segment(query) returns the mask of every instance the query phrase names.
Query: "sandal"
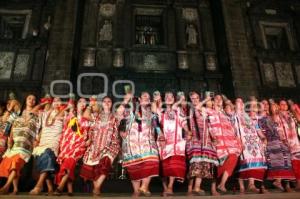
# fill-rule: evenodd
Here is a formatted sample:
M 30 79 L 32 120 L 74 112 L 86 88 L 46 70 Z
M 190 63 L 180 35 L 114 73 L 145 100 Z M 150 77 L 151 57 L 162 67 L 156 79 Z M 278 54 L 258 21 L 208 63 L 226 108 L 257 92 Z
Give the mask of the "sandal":
M 132 195 L 133 198 L 139 197 L 140 195 L 140 193 L 138 192 L 136 193 L 135 191 Z
M 92 193 L 94 197 L 97 197 L 101 195 L 102 194 L 98 191 L 94 191 L 94 189 Z
M 10 195 L 18 195 L 18 191 L 14 191 L 9 194 Z
M 272 183 L 274 187 L 278 189 L 283 192 L 285 191 L 285 190 L 281 184 L 282 183 L 277 183 L 276 181 Z
M 200 190 L 198 191 L 192 191 L 192 193 L 196 196 L 205 196 L 206 195 L 204 190 Z
M 165 197 L 173 196 L 175 194 L 172 192 L 163 192 L 162 196 Z
M 256 194 L 261 192 L 257 189 L 258 188 L 253 187 L 249 187 L 247 190 L 248 193 L 251 193 Z
M 146 197 L 150 197 L 151 196 L 151 192 L 150 191 L 146 191 L 142 189 L 137 190 L 139 191 L 139 193 Z
M 61 196 L 62 195 L 62 191 L 57 188 L 53 193 L 53 196 Z
M 67 196 L 72 197 L 75 195 L 71 192 L 69 192 L 68 191 Z
M 42 188 L 34 187 L 29 193 L 29 195 L 40 195 L 42 191 Z
M 218 186 L 217 190 L 219 193 L 223 195 L 227 193 L 227 190 L 220 189 Z

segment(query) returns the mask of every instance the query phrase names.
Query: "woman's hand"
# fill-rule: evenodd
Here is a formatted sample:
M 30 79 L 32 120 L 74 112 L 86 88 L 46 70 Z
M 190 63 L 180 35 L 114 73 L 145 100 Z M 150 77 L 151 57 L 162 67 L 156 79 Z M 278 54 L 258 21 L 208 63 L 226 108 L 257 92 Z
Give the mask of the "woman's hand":
M 192 139 L 193 135 L 191 131 L 188 131 L 187 133 L 186 140 L 189 141 Z

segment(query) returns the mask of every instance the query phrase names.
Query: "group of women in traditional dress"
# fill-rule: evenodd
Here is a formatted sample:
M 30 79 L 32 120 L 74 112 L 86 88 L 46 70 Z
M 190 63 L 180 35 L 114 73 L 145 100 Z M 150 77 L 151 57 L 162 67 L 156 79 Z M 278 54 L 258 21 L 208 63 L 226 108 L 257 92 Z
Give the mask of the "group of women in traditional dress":
M 7 194 L 13 184 L 13 194 L 18 193 L 18 182 L 25 164 L 33 157 L 34 161 L 34 169 L 38 174 L 37 182 L 29 193 L 38 196 L 46 186 L 48 195 L 61 195 L 66 185 L 68 196 L 73 194 L 73 182 L 75 178 L 75 169 L 81 159 L 79 174 L 82 179 L 93 183 L 93 195 L 100 195 L 103 182 L 111 171 L 117 157 L 121 158 L 122 165 L 126 170 L 133 187 L 133 196 L 151 196 L 149 185 L 153 177 L 160 176 L 162 180 L 163 196 L 172 196 L 175 181 L 188 181 L 187 195 L 205 195 L 205 191 L 201 187 L 203 180 L 209 180 L 211 187 L 210 191 L 212 195 L 218 195 L 227 192 L 226 185 L 230 176 L 238 178 L 239 190 L 242 195 L 247 191 L 258 193 L 268 193 L 263 180 L 270 180 L 277 189 L 288 192 L 293 191 L 291 184 L 295 182 L 295 189 L 300 191 L 300 107 L 291 101 L 282 100 L 277 103 L 273 100 L 264 100 L 260 102 L 253 97 L 246 103 L 239 97 L 234 102 L 221 95 L 212 96 L 208 94 L 202 100 L 200 94 L 194 91 L 189 93 L 189 102 L 183 92 L 179 92 L 176 96 L 171 92 L 166 92 L 163 99 L 159 91 L 154 91 L 152 101 L 149 92 L 142 92 L 139 97 L 134 97 L 129 91 L 114 111 L 112 98 L 106 96 L 100 100 L 92 96 L 88 101 L 82 97 L 76 103 L 73 97 L 64 103 L 57 97 L 44 96 L 38 104 L 35 95 L 27 95 L 23 109 L 16 99 L 9 99 L 1 111 L 0 124 L 0 177 L 7 178 L 6 182 L 0 189 L 0 194 Z

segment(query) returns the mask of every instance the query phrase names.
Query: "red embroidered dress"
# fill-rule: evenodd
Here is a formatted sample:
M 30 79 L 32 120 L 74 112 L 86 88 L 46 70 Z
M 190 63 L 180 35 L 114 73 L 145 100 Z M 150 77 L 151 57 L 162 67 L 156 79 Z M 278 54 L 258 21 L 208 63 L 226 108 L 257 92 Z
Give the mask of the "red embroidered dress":
M 241 144 L 236 135 L 235 131 L 231 122 L 228 116 L 227 116 L 221 111 L 210 110 L 208 111 L 209 125 L 209 130 L 212 136 L 216 148 L 219 161 L 220 165 L 222 165 L 227 158 L 229 154 L 234 154 L 237 156 L 239 156 L 241 152 L 242 148 Z
M 98 164 L 100 160 L 104 157 L 108 157 L 111 161 L 111 163 L 112 163 L 118 154 L 120 148 L 116 123 L 116 119 L 115 118 L 112 114 L 108 116 L 108 122 L 103 119 L 104 117 L 101 113 L 91 124 L 89 131 L 88 136 L 91 141 L 91 143 L 87 148 L 83 158 L 83 163 L 89 165 L 94 165 Z
M 183 137 L 183 127 L 187 125 L 187 122 L 184 114 L 178 110 L 166 110 L 159 114 L 159 119 L 162 131 L 164 135 L 165 141 L 164 145 L 159 145 L 159 149 L 160 157 L 162 161 L 162 167 L 164 177 L 175 177 L 182 181 L 184 180 L 186 168 L 185 161 L 185 153 L 186 141 Z
M 63 131 L 60 142 L 59 153 L 57 159 L 58 164 L 60 165 L 60 169 L 56 176 L 56 184 L 60 183 L 63 176 L 65 175 L 66 171 L 69 171 L 69 179 L 73 181 L 75 177 L 74 174 L 76 163 L 84 154 L 86 149 L 85 142 L 87 138 L 87 133 L 89 129 L 89 122 L 87 119 L 80 116 L 76 118 L 73 114 L 69 114 L 65 120 Z
M 82 117 L 76 118 L 72 116 L 68 116 L 65 121 L 65 125 L 64 126 L 63 131 L 60 142 L 59 150 L 59 154 L 57 158 L 57 161 L 60 165 L 65 158 L 71 158 L 75 159 L 75 161 L 79 160 L 83 155 L 86 149 L 85 144 L 85 142 L 87 138 L 87 134 L 89 127 L 89 121 L 86 119 Z M 78 123 L 79 127 L 79 129 L 72 129 L 70 123 L 72 119 L 76 119 Z
M 234 126 L 238 136 L 242 143 L 244 147 L 241 154 L 240 158 L 239 167 L 240 179 L 247 179 L 251 178 L 262 181 L 265 175 L 265 171 L 267 168 L 265 156 L 265 152 L 263 144 L 258 135 L 259 128 L 256 120 L 253 120 L 244 112 L 240 113 L 236 113 L 233 118 L 234 118 Z
M 208 119 L 205 107 L 201 110 L 194 110 L 190 115 L 189 120 L 190 128 L 192 132 L 192 139 L 186 143 L 186 148 L 190 166 L 189 173 L 189 177 L 213 178 L 214 165 L 218 165 L 218 160 L 216 150 L 212 142 L 211 136 L 208 127 Z
M 153 122 L 155 115 L 148 109 L 141 108 L 141 110 L 136 112 L 130 111 L 125 112 L 126 122 L 126 128 L 127 136 L 122 138 L 122 146 L 123 166 L 127 168 L 128 173 L 131 180 L 139 180 L 147 177 L 158 176 L 159 172 L 159 162 L 158 151 L 157 146 L 155 140 L 155 133 L 154 129 Z
M 288 146 L 291 154 L 292 162 L 293 169 L 297 180 L 300 180 L 300 143 L 297 132 L 297 128 L 296 123 L 292 116 L 290 112 L 286 111 L 287 112 L 281 112 L 277 118 L 277 123 L 279 124 L 279 128 L 280 128 L 282 133 L 282 137 L 286 140 Z

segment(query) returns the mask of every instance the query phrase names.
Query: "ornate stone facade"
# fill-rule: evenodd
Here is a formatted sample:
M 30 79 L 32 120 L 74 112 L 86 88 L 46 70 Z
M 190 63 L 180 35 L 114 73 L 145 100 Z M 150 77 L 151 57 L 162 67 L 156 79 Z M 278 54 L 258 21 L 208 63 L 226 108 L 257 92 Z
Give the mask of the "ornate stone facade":
M 160 88 L 162 92 L 170 89 L 188 91 L 192 89 L 202 92 L 208 90 L 223 92 L 230 97 L 256 95 L 263 97 L 270 96 L 274 97 L 288 94 L 293 98 L 300 98 L 296 95 L 300 88 L 300 53 L 299 49 L 300 27 L 300 3 L 294 1 L 224 0 L 204 1 L 192 0 L 175 0 L 171 1 L 155 0 L 81 0 L 77 1 L 69 0 L 64 1 L 50 0 L 27 1 L 16 0 L 12 1 L 4 0 L 0 8 L 1 23 L 17 27 L 16 22 L 23 25 L 11 30 L 6 26 L 0 27 L 0 79 L 1 91 L 0 98 L 5 99 L 11 90 L 15 91 L 20 97 L 30 90 L 35 90 L 39 96 L 48 89 L 53 80 L 66 80 L 76 84 L 77 76 L 86 72 L 106 74 L 111 85 L 116 80 L 122 79 L 135 81 L 137 93 L 143 90 L 151 91 Z M 87 93 L 100 90 L 101 80 L 94 77 L 84 81 L 86 85 L 82 85 Z M 10 16 L 14 13 L 18 13 L 19 18 L 14 22 Z M 57 92 L 65 93 L 65 86 L 60 86 Z M 112 92 L 109 88 L 108 95 Z

